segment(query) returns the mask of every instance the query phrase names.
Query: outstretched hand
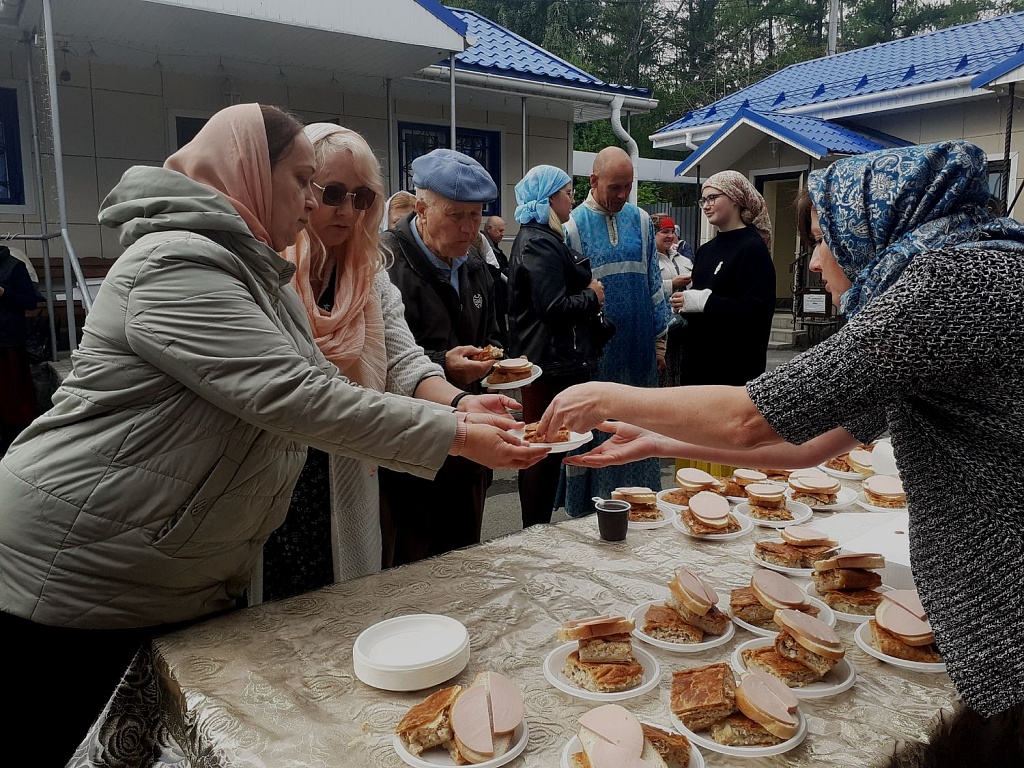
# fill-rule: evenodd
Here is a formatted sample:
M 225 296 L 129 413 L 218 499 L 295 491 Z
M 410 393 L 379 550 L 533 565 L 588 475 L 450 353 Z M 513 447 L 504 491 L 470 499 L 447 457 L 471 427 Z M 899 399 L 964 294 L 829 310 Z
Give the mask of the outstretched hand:
M 607 418 L 603 413 L 603 408 L 607 405 L 609 393 L 621 385 L 604 382 L 590 382 L 572 386 L 555 396 L 547 408 L 539 421 L 537 431 L 539 436 L 545 438 L 563 426 L 574 432 L 586 432 L 598 426 Z
M 538 462 L 548 454 L 549 449 L 545 447 L 537 447 L 515 437 L 500 428 L 482 424 L 467 423 L 467 438 L 460 455 L 470 460 L 493 469 L 524 469 Z
M 584 454 L 569 456 L 564 459 L 563 463 L 594 468 L 624 464 L 661 455 L 659 449 L 664 438 L 657 433 L 622 422 L 610 422 L 606 421 L 597 427 L 602 431 L 614 435 L 596 448 Z

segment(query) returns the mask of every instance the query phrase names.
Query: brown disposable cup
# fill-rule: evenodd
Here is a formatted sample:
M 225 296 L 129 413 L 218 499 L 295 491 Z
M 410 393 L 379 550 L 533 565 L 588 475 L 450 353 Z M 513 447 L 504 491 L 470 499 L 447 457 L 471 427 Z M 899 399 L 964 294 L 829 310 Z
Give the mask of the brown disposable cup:
M 599 532 L 602 539 L 606 541 L 621 541 L 625 539 L 628 528 L 629 512 L 631 505 L 627 502 L 619 500 L 602 500 L 596 502 Z

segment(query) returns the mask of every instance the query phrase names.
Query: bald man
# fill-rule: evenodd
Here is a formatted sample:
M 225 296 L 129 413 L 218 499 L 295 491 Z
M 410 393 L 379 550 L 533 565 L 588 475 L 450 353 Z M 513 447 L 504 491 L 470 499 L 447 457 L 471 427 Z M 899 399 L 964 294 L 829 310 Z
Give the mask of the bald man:
M 671 313 L 664 295 L 653 225 L 649 215 L 628 201 L 634 178 L 634 170 L 629 156 L 619 147 L 607 147 L 597 154 L 590 179 L 591 191 L 586 200 L 573 211 L 566 227 L 568 245 L 589 258 L 594 278 L 601 281 L 605 291 L 604 313 L 616 324 L 617 331 L 604 349 L 595 380 L 645 387 L 656 387 L 658 369 L 664 366 L 664 336 Z M 572 466 L 566 467 L 565 506 L 569 516 L 580 516 L 594 511 L 592 497 L 609 498 L 614 488 L 627 486 L 660 487 L 660 467 L 657 459 L 598 469 Z M 596 447 L 597 440 L 587 448 Z

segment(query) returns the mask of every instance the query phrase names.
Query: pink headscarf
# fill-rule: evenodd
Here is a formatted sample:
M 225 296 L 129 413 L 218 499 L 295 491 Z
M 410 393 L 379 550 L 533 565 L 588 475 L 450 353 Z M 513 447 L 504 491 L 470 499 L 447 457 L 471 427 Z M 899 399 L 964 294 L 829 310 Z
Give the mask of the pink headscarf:
M 301 297 L 317 344 L 321 351 L 346 377 L 367 388 L 383 391 L 386 385 L 387 365 L 384 322 L 379 297 L 372 286 L 381 262 L 377 248 L 378 221 L 383 203 L 378 192 L 378 200 L 373 209 L 361 212 L 360 224 L 342 247 L 326 248 L 308 225 L 294 244 L 281 254 L 297 267 L 291 283 Z M 322 150 L 318 145 L 332 135 L 342 136 L 348 143 L 372 156 L 372 152 L 358 133 L 333 124 L 317 123 L 305 126 L 304 132 L 315 147 L 318 163 L 340 151 L 328 146 Z M 316 305 L 324 282 L 334 269 L 334 305 L 329 312 Z
M 731 170 L 727 170 L 712 175 L 702 185 L 702 189 L 709 186 L 719 189 L 732 200 L 740 206 L 741 219 L 744 224 L 753 226 L 764 240 L 769 249 L 771 248 L 772 234 L 772 226 L 767 213 L 767 207 L 764 199 L 749 180 L 741 173 Z
M 269 149 L 262 112 L 259 104 L 252 103 L 232 106 L 217 112 L 188 144 L 167 158 L 163 167 L 179 172 L 200 183 L 209 186 L 226 197 L 245 222 L 255 238 L 271 246 L 270 232 L 272 228 L 272 185 Z

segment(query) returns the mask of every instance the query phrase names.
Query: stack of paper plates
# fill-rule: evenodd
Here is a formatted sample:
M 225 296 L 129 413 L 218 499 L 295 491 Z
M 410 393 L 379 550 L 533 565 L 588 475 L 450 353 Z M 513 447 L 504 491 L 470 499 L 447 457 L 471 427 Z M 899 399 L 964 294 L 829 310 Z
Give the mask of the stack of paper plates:
M 445 616 L 429 614 L 415 614 L 392 618 L 369 627 L 360 634 L 353 647 L 354 672 L 359 679 L 372 687 L 395 691 L 410 691 L 428 688 L 450 679 L 460 673 L 468 663 L 470 655 L 469 633 L 459 621 Z

